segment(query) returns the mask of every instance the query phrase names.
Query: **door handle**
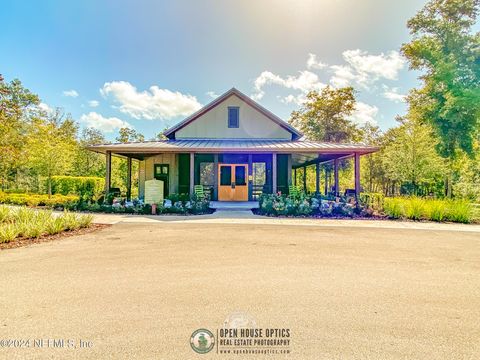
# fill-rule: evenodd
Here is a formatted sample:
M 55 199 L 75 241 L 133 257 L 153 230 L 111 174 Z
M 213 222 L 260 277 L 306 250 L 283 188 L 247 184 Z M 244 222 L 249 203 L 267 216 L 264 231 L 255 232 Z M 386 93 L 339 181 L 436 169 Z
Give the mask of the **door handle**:
M 235 189 L 235 182 L 232 182 L 231 184 L 231 188 L 234 189 Z

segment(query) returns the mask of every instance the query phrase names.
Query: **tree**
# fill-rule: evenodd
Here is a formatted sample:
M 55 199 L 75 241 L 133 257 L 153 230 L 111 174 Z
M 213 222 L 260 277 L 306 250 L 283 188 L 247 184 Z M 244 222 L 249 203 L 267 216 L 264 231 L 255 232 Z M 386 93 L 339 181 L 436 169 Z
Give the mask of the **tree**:
M 112 185 L 126 189 L 127 185 L 127 162 L 125 159 L 117 158 L 112 158 Z M 116 141 L 124 143 L 131 142 L 139 142 L 144 141 L 144 135 L 131 128 L 122 128 L 119 130 L 119 134 L 116 138 Z M 135 186 L 138 182 L 138 172 L 139 166 L 138 162 L 134 161 L 132 163 L 132 184 Z
M 48 194 L 51 195 L 51 180 L 54 175 L 66 175 L 71 169 L 77 145 L 76 137 L 78 126 L 70 117 L 65 115 L 58 110 L 48 118 L 40 117 L 33 118 L 29 127 L 29 132 L 27 140 L 27 146 L 28 162 L 32 170 L 41 176 L 46 177 Z
M 419 186 L 432 186 L 441 179 L 444 171 L 444 161 L 437 153 L 434 146 L 438 141 L 435 137 L 431 127 L 418 121 L 418 119 L 398 118 L 401 126 L 388 130 L 385 136 L 385 144 L 381 154 L 384 169 L 387 179 L 394 184 L 403 185 L 408 193 L 418 195 Z
M 104 136 L 100 130 L 92 128 L 83 128 L 82 134 L 78 142 L 78 145 L 73 166 L 75 174 L 78 176 L 96 176 L 100 177 L 105 175 L 105 163 L 104 156 L 86 149 L 86 147 L 90 145 L 106 143 L 107 142 Z
M 374 153 L 372 154 L 368 154 L 361 163 L 362 169 L 361 173 L 364 180 L 363 182 L 366 186 L 368 192 L 377 192 L 379 191 L 378 187 L 384 185 L 385 173 L 382 162 L 382 159 L 379 153 Z M 378 126 L 367 123 L 362 127 L 363 142 L 368 145 L 381 147 L 382 145 L 383 134 Z
M 25 140 L 25 136 L 28 119 L 28 111 L 40 103 L 37 95 L 31 93 L 28 89 L 24 88 L 20 81 L 16 79 L 9 83 L 5 82 L 3 77 L 0 74 L 0 171 L 2 184 L 2 188 L 5 188 L 11 177 L 17 173 L 24 160 Z
M 442 156 L 454 160 L 460 150 L 472 156 L 473 152 L 473 143 L 479 128 L 480 102 L 480 33 L 472 33 L 471 29 L 478 15 L 480 0 L 431 0 L 421 11 L 408 21 L 408 27 L 413 37 L 412 42 L 403 45 L 402 51 L 409 61 L 411 69 L 418 70 L 425 72 L 420 78 L 423 82 L 423 88 L 413 90 L 408 98 L 410 109 L 416 112 L 421 121 L 432 125 L 440 140 L 437 145 L 437 149 Z
M 125 143 L 130 142 L 142 142 L 144 141 L 144 137 L 145 136 L 140 133 L 139 133 L 134 129 L 133 129 L 125 127 L 119 129 L 119 134 L 116 139 L 117 142 Z
M 359 128 L 353 123 L 349 119 L 355 109 L 356 103 L 354 89 L 350 87 L 335 89 L 327 86 L 320 91 L 322 92 L 313 91 L 307 94 L 307 99 L 299 111 L 293 111 L 291 115 L 290 123 L 304 133 L 305 136 L 310 140 L 329 142 L 341 142 L 358 141 L 361 137 Z

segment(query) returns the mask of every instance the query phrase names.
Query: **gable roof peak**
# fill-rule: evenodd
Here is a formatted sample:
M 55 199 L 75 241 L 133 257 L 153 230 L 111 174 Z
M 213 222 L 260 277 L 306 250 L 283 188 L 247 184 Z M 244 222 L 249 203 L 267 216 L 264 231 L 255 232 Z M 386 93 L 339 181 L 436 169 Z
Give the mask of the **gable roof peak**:
M 170 139 L 175 139 L 175 132 L 179 130 L 221 103 L 232 95 L 235 95 L 246 103 L 254 108 L 274 122 L 288 131 L 292 134 L 292 140 L 296 140 L 302 137 L 304 135 L 296 129 L 251 98 L 234 87 L 231 88 L 231 89 L 222 94 L 199 110 L 170 128 L 166 130 L 163 134 Z

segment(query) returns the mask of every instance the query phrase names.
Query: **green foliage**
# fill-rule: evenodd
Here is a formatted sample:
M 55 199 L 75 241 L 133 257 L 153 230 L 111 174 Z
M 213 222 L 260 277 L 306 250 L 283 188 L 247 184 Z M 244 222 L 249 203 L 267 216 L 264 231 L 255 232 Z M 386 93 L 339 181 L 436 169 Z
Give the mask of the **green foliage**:
M 307 138 L 311 140 L 330 142 L 347 142 L 360 140 L 361 136 L 361 131 L 349 118 L 355 109 L 356 103 L 354 89 L 350 87 L 335 89 L 327 86 L 320 91 L 322 92 L 313 91 L 308 94 L 305 102 L 299 111 L 293 111 L 291 115 L 290 123 L 295 127 L 304 133 Z
M 90 226 L 93 220 L 93 216 L 88 214 L 86 215 L 78 215 L 73 213 L 65 212 L 62 214 L 55 214 L 51 211 L 35 210 L 25 207 L 13 208 L 9 208 L 5 206 L 0 206 L 0 242 L 9 242 L 18 237 L 27 238 L 37 238 L 46 235 L 53 235 L 65 231 L 88 227 Z
M 423 82 L 423 88 L 412 91 L 408 99 L 410 107 L 410 112 L 426 123 L 432 124 L 440 139 L 437 147 L 442 156 L 454 159 L 457 155 L 457 148 L 469 154 L 473 154 L 473 143 L 479 129 L 480 101 L 480 66 L 478 49 L 480 34 L 472 32 L 472 27 L 475 23 L 479 10 L 479 0 L 431 0 L 407 23 L 413 37 L 411 42 L 403 45 L 402 51 L 409 61 L 412 69 L 423 71 L 421 78 Z
M 74 206 L 74 204 L 78 202 L 80 196 L 74 195 L 62 195 L 56 194 L 50 197 L 48 195 L 32 194 L 20 194 L 12 193 L 8 194 L 6 193 L 0 192 L 0 203 L 14 205 L 41 206 L 45 206 L 51 208 L 55 208 L 59 207 L 66 208 L 70 208 Z
M 80 197 L 80 201 L 95 201 L 99 199 L 104 189 L 104 179 L 99 177 L 84 177 L 62 176 L 53 176 L 51 180 L 52 182 L 52 194 L 73 195 L 77 195 Z
M 12 241 L 19 235 L 19 231 L 18 226 L 14 223 L 3 223 L 5 224 L 0 224 L 0 243 L 7 243 Z
M 461 200 L 445 200 L 425 199 L 414 197 L 409 198 L 386 198 L 384 204 L 384 213 L 389 217 L 395 219 L 401 218 L 406 219 L 415 220 L 448 221 L 464 223 L 469 223 L 475 220 L 472 206 L 469 202 Z
M 261 214 L 275 216 L 309 216 L 313 215 L 318 216 L 345 216 L 350 217 L 354 215 L 354 206 L 351 204 L 344 201 L 335 201 L 323 199 L 317 196 L 301 193 L 297 195 L 262 194 L 259 199 L 259 211 Z
M 387 216 L 393 219 L 398 219 L 402 217 L 404 213 L 404 208 L 403 203 L 401 199 L 395 198 L 386 198 L 384 202 L 384 211 Z

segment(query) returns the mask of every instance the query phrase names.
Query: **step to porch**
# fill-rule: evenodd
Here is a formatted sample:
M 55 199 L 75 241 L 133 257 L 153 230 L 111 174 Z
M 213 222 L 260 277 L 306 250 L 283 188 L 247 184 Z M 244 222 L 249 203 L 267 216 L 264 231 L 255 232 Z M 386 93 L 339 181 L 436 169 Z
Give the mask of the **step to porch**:
M 228 211 L 248 211 L 252 209 L 258 208 L 258 202 L 256 201 L 237 202 L 231 201 L 233 202 L 225 201 L 211 201 L 210 203 L 210 207 L 217 210 Z

